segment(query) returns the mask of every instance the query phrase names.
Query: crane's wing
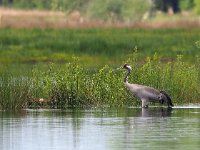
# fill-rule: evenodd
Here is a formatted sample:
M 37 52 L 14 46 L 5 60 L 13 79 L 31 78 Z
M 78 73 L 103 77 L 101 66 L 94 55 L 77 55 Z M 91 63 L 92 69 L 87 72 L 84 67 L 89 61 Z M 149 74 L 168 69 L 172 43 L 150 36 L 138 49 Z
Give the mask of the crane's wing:
M 142 100 L 142 98 L 147 99 L 151 102 L 157 102 L 158 100 L 158 95 L 161 93 L 159 91 L 153 88 L 145 86 L 140 86 L 142 87 L 138 89 L 138 94 L 137 92 L 138 98 L 139 96 Z

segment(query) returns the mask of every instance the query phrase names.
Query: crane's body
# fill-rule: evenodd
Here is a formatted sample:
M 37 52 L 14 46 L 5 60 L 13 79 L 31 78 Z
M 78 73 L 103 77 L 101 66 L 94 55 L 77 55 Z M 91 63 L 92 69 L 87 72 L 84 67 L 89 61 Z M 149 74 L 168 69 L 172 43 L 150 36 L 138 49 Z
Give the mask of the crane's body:
M 167 103 L 168 107 L 172 107 L 173 105 L 171 101 L 171 99 L 166 92 L 157 90 L 157 89 L 150 87 L 142 85 L 136 84 L 132 84 L 128 83 L 128 77 L 131 71 L 131 66 L 127 64 L 125 64 L 124 67 L 128 71 L 124 79 L 124 84 L 127 89 L 142 101 L 142 107 L 148 107 L 149 103 L 151 102 L 155 102 L 163 104 L 163 103 Z
M 140 99 L 141 99 L 142 103 L 142 107 L 147 107 L 150 101 L 151 102 L 159 102 L 158 96 L 160 93 L 159 91 L 154 89 L 155 88 L 151 88 L 146 86 L 135 84 L 131 84 L 127 82 L 124 83 L 124 84 L 128 90 L 134 94 L 134 95 Z

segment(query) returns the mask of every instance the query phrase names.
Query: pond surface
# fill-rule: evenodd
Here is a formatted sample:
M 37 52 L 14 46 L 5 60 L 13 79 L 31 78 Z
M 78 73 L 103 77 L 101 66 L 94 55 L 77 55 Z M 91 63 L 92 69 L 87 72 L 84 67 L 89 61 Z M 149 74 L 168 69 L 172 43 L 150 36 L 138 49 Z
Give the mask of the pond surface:
M 138 108 L 117 109 L 89 110 L 67 110 L 63 111 L 59 110 L 26 110 L 19 112 L 5 112 L 1 111 L 0 130 L 0 150 L 83 150 L 81 149 L 90 150 L 106 150 L 125 149 L 154 150 L 159 149 L 163 150 L 167 149 L 186 150 L 199 150 L 200 146 L 200 107 L 192 108 L 194 107 L 176 107 L 171 110 L 164 108 L 150 108 L 146 109 Z

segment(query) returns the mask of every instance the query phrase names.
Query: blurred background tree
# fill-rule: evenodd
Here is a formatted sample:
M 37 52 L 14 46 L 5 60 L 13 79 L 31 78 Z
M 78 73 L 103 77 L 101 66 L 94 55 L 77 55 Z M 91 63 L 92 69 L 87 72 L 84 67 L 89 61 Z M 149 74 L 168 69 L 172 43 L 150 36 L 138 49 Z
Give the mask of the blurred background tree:
M 168 11 L 171 7 L 174 13 L 178 13 L 180 11 L 179 4 L 179 0 L 163 0 L 162 9 L 161 7 L 162 11 L 167 12 L 168 12 Z
M 181 10 L 190 10 L 194 8 L 194 0 L 181 0 L 180 2 L 180 6 Z

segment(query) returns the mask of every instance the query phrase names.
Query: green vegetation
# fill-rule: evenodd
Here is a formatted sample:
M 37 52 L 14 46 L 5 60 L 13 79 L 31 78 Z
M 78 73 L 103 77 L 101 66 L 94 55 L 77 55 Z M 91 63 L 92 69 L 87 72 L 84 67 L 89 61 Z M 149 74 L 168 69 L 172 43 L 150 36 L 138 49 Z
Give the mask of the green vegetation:
M 150 13 L 149 17 L 152 17 L 154 13 L 160 10 L 166 13 L 168 12 L 168 8 L 171 7 L 176 14 L 181 10 L 188 11 L 194 10 L 195 14 L 199 14 L 199 0 L 169 0 L 165 1 L 161 0 L 156 0 L 152 1 L 148 0 L 103 0 L 105 1 L 97 0 L 47 0 L 0 0 L 0 6 L 16 8 L 21 9 L 27 9 L 50 10 L 56 10 L 63 11 L 69 13 L 75 11 L 79 11 L 81 15 L 86 18 L 95 19 L 100 19 L 112 21 L 127 21 L 129 22 L 137 20 L 142 20 L 147 13 Z
M 14 76 L 11 74 L 5 73 L 1 73 L 0 96 L 1 98 L 0 109 L 8 109 L 37 108 L 42 107 L 53 108 L 57 108 L 92 107 L 115 107 L 136 106 L 140 105 L 139 100 L 136 100 L 124 87 L 123 82 L 123 78 L 125 74 L 124 70 L 111 67 L 107 65 L 102 68 L 95 70 L 87 69 L 74 57 L 74 61 L 70 63 L 62 65 L 54 64 L 48 65 L 46 69 L 42 69 L 38 66 L 36 66 L 32 69 L 32 73 L 27 74 L 27 76 Z M 131 64 L 133 68 L 133 71 L 130 78 L 130 82 L 142 84 L 154 87 L 162 90 L 166 90 L 171 96 L 175 105 L 193 103 L 198 103 L 200 90 L 200 59 L 196 58 L 196 65 L 189 64 L 183 61 L 181 56 L 178 56 L 175 62 L 163 63 L 160 62 L 160 58 L 155 54 L 152 58 L 147 57 L 145 63 L 143 64 L 138 63 L 138 53 L 134 52 L 128 60 L 127 62 Z
M 104 20 L 111 20 L 115 21 L 116 20 L 125 21 L 136 20 L 140 20 L 143 16 L 150 8 L 151 6 L 149 2 L 145 0 L 133 0 L 135 1 L 129 0 L 108 0 L 104 1 L 100 0 L 94 0 L 89 3 L 87 11 L 87 15 L 90 18 L 96 19 L 96 18 Z
M 121 20 L 134 19 L 141 19 L 144 13 L 148 11 L 151 7 L 151 3 L 150 3 L 146 0 L 133 0 L 135 1 L 129 0 L 107 0 L 103 1 L 99 0 L 72 0 L 74 1 L 68 0 L 48 0 L 50 1 L 42 0 L 14 0 L 11 2 L 7 1 L 9 0 L 4 0 L 2 3 L 1 0 L 0 0 L 0 4 L 4 5 L 5 6 L 9 6 L 15 8 L 26 9 L 30 9 L 51 10 L 59 10 L 67 12 L 71 12 L 75 10 L 80 12 L 82 16 L 89 18 L 101 19 L 106 20 Z
M 116 107 L 139 106 L 140 102 L 135 98 L 124 88 L 123 81 L 125 71 L 117 68 L 127 62 L 133 66 L 133 71 L 130 78 L 130 82 L 142 84 L 154 87 L 162 90 L 166 90 L 171 96 L 175 105 L 193 103 L 199 103 L 200 76 L 199 39 L 199 29 L 158 29 L 156 30 L 123 28 L 91 29 L 21 29 L 1 28 L 0 34 L 0 109 L 7 110 L 13 110 L 27 108 L 57 108 L 92 107 Z M 138 52 L 131 53 L 136 48 Z
M 181 0 L 180 2 L 180 6 L 182 10 L 192 10 L 190 9 L 194 8 L 194 0 L 183 0 L 185 1 Z
M 195 56 L 199 54 L 199 50 L 195 44 L 200 38 L 200 29 L 150 29 L 152 30 L 144 29 L 119 28 L 115 29 L 114 28 L 100 29 L 20 29 L 2 28 L 0 31 L 0 63 L 6 64 L 9 63 L 28 63 L 30 64 L 40 62 L 61 62 L 59 63 L 71 62 L 73 56 L 78 56 L 81 62 L 87 65 L 94 66 L 109 64 L 114 64 L 119 65 L 126 58 L 136 46 L 140 54 L 139 58 L 142 62 L 147 56 L 152 56 L 156 53 L 160 56 L 162 56 L 163 61 L 175 60 L 177 55 L 183 55 L 185 60 L 193 61 Z

